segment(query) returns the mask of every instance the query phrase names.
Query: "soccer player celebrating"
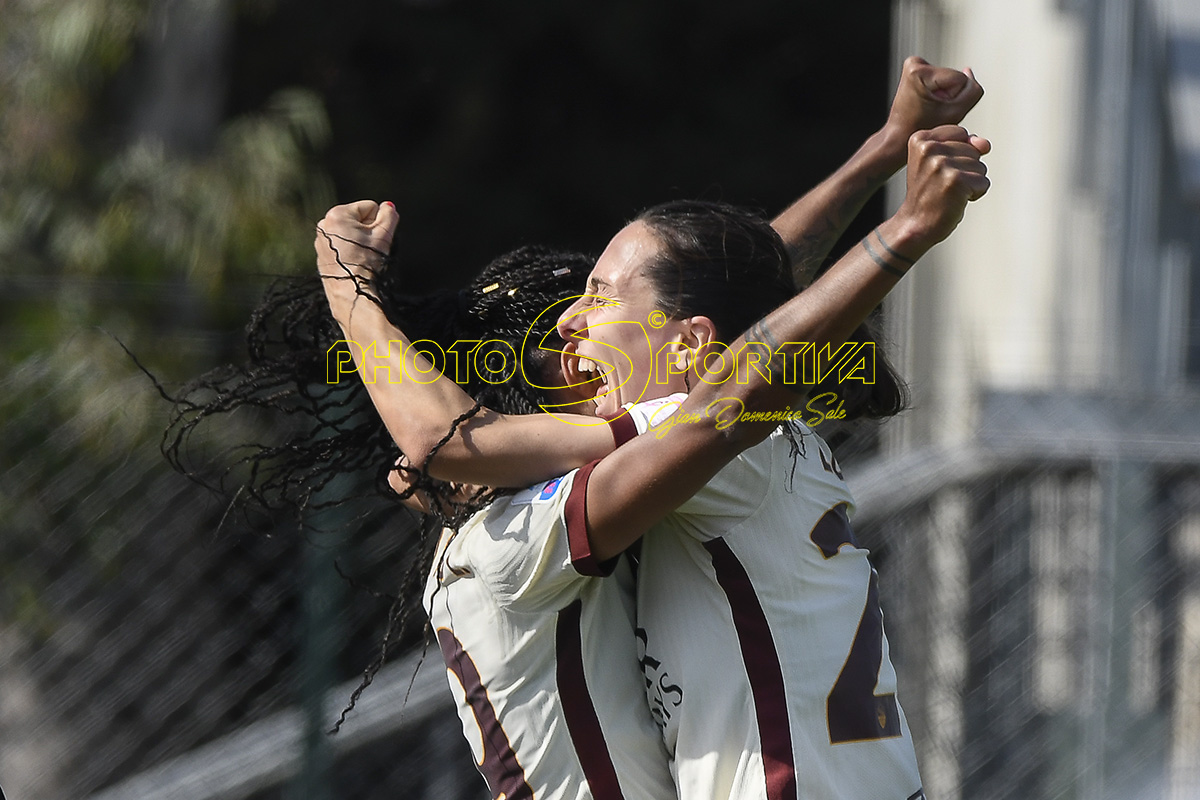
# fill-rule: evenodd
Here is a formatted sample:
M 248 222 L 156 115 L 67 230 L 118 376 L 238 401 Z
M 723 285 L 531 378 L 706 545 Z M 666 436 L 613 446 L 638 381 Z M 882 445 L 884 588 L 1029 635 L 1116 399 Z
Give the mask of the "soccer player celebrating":
M 648 530 L 639 580 L 639 617 L 650 704 L 663 728 L 680 797 L 781 797 L 812 792 L 819 796 L 921 795 L 910 736 L 895 698 L 872 572 L 845 519 L 850 500 L 828 447 L 802 425 L 749 449 L 724 471 L 718 468 L 748 444 L 754 425 L 739 425 L 718 434 L 712 426 L 691 426 L 626 446 L 599 462 L 494 504 L 443 543 L 427 599 L 450 669 L 460 680 L 473 650 L 491 662 L 474 696 L 462 704 L 469 725 L 487 723 L 509 758 L 506 779 L 530 779 L 553 744 L 545 732 L 564 729 L 593 794 L 602 796 L 629 774 L 611 747 L 621 736 L 596 715 L 612 708 L 611 675 L 618 674 L 605 625 L 619 607 L 595 601 L 624 579 L 595 580 L 612 558 Z M 735 332 L 787 295 L 788 257 L 766 226 L 728 208 L 678 203 L 650 211 L 615 237 L 593 272 L 587 298 L 565 315 L 559 329 L 570 342 L 567 375 L 574 385 L 585 381 L 570 364 L 617 357 L 597 401 L 598 410 L 615 416 L 650 383 L 651 353 L 700 362 L 721 333 Z M 954 229 L 965 205 L 988 187 L 979 158 L 988 145 L 951 126 L 913 137 L 907 203 L 827 275 L 793 302 L 791 328 L 769 321 L 750 330 L 749 341 L 840 342 L 920 253 Z M 446 400 L 432 405 L 444 414 L 424 434 L 440 433 L 445 446 L 429 459 L 412 401 L 397 417 L 378 381 L 372 395 L 406 453 L 443 477 L 503 484 L 506 458 L 525 457 L 512 471 L 535 468 L 545 449 L 554 465 L 588 447 L 607 448 L 608 431 L 482 412 L 446 436 Z M 368 205 L 332 212 L 325 229 L 352 241 L 366 233 L 377 249 L 387 249 L 395 211 Z M 542 676 L 558 690 L 557 704 L 547 716 L 522 689 L 551 704 L 544 685 L 526 687 L 522 648 L 487 629 L 516 616 L 524 625 L 504 632 L 523 644 L 542 636 Z M 686 409 L 702 411 L 712 399 L 738 396 L 739 386 L 695 373 Z M 393 332 L 338 315 L 336 287 L 329 298 L 350 339 L 399 339 Z M 758 407 L 781 389 L 758 390 L 743 401 Z M 649 323 L 650 348 L 636 346 L 655 310 L 664 324 Z M 632 416 L 645 423 L 655 407 L 634 406 Z M 478 635 L 473 644 L 463 644 L 462 629 Z M 468 415 L 473 406 L 463 397 L 457 410 Z M 686 389 L 686 369 L 674 377 Z
M 666 436 L 639 435 L 613 452 L 614 444 L 675 409 L 628 391 L 651 384 L 649 354 L 665 353 L 673 363 L 664 392 L 692 389 L 679 410 L 699 418 L 714 400 L 733 399 L 750 411 L 781 408 L 795 397 L 783 380 L 729 380 L 733 364 L 706 359 L 718 342 L 756 324 L 731 350 L 748 341 L 766 344 L 759 362 L 778 378 L 794 350 L 787 342 L 841 343 L 922 253 L 953 230 L 968 203 L 988 188 L 979 157 L 989 146 L 954 125 L 912 132 L 961 117 L 982 94 L 971 75 L 909 60 L 887 125 L 840 171 L 775 221 L 792 249 L 820 259 L 872 191 L 908 157 L 908 194 L 900 210 L 807 290 L 762 318 L 794 293 L 789 254 L 778 235 L 753 215 L 713 204 L 674 204 L 651 210 L 618 234 L 595 266 L 586 301 L 562 316 L 564 367 L 557 382 L 536 378 L 546 361 L 534 348 L 520 348 L 522 373 L 547 387 L 510 388 L 513 405 L 485 386 L 474 400 L 449 378 L 370 382 L 379 367 L 428 374 L 430 367 L 389 320 L 395 273 L 375 270 L 398 222 L 394 208 L 365 202 L 331 210 L 316 244 L 329 307 L 348 341 L 393 345 L 358 351 L 357 366 L 380 417 L 406 458 L 392 480 L 403 495 L 423 490 L 425 509 L 453 523 L 438 544 L 425 598 L 476 755 L 495 798 L 782 797 L 812 790 L 815 797 L 920 796 L 910 737 L 891 695 L 890 674 L 865 554 L 854 547 L 844 511 L 849 499 L 828 448 L 808 429 L 769 422 L 676 425 Z M 554 279 L 575 280 L 570 257 L 544 253 L 540 267 L 500 266 L 453 301 L 457 312 L 446 338 L 490 338 L 498 318 L 518 319 L 535 286 L 554 295 Z M 562 405 L 583 389 L 613 421 L 607 425 L 567 425 L 547 415 L 513 416 L 521 404 Z M 645 534 L 646 560 L 638 575 L 641 633 L 634 628 L 631 564 L 616 557 Z M 861 737 L 862 675 L 874 668 L 878 681 L 869 693 L 879 729 Z M 899 408 L 893 386 L 849 414 Z M 516 494 L 478 496 L 460 485 L 522 486 L 550 478 Z M 852 720 L 850 740 L 829 719 L 829 739 L 816 735 L 815 719 L 842 715 Z M 633 350 L 597 380 L 578 368 Z M 644 323 L 646 350 L 630 348 L 624 334 Z M 830 665 L 857 665 L 847 680 Z M 451 492 L 429 476 L 460 482 Z M 830 651 L 821 660 L 804 656 L 817 647 Z M 719 720 L 703 709 L 710 702 L 726 716 Z M 716 653 L 697 649 L 711 635 Z

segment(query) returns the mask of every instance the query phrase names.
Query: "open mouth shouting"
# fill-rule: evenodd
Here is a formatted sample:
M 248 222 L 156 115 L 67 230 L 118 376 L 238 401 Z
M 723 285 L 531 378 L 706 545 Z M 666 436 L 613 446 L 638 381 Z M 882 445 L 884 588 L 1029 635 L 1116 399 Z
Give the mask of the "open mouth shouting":
M 597 409 L 602 405 L 608 405 L 605 401 L 614 392 L 619 384 L 614 380 L 616 370 L 612 363 L 582 355 L 579 351 L 580 341 L 570 341 L 561 346 L 561 370 L 567 388 L 582 400 L 589 401 L 591 406 L 585 413 L 593 413 L 593 408 Z M 614 397 L 613 407 L 619 406 Z

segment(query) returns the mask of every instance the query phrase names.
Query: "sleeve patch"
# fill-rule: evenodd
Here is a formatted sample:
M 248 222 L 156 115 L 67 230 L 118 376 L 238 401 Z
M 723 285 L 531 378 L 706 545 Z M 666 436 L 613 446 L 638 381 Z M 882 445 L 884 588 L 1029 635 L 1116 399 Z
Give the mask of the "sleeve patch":
M 566 476 L 560 476 L 544 483 L 523 490 L 515 494 L 510 502 L 514 505 L 525 505 L 537 503 L 546 503 L 553 502 L 564 481 Z

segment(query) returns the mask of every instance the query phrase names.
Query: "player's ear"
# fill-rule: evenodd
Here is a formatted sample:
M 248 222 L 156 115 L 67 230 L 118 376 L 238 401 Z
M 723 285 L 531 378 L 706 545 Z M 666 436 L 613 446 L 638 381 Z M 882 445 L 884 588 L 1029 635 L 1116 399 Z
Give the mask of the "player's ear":
M 683 343 L 694 350 L 699 350 L 704 347 L 715 342 L 717 333 L 715 324 L 709 317 L 700 315 L 691 317 L 686 320 Z

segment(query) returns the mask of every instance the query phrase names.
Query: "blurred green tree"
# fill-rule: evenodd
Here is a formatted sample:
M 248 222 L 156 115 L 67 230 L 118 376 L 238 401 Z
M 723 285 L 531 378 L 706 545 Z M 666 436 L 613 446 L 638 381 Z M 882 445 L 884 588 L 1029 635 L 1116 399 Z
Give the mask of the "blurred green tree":
M 121 550 L 112 540 L 129 541 L 128 509 L 115 507 L 83 519 L 70 503 L 49 508 L 44 492 L 70 478 L 78 492 L 103 494 L 116 469 L 145 481 L 164 468 L 156 446 L 165 415 L 161 400 L 108 333 L 118 337 L 158 370 L 174 362 L 190 373 L 230 353 L 228 330 L 245 318 L 249 282 L 258 290 L 262 275 L 311 261 L 312 223 L 333 200 L 332 186 L 313 158 L 329 141 L 329 124 L 320 98 L 309 89 L 280 87 L 264 100 L 260 109 L 224 115 L 229 8 L 222 2 L 152 3 L 147 0 L 4 0 L 0 10 L 0 273 L 0 332 L 3 393 L 0 402 L 0 504 L 6 515 L 6 535 L 0 538 L 0 619 L 38 619 L 38 630 L 52 625 L 34 599 L 50 576 L 22 564 L 49 541 L 67 542 L 102 574 Z M 180 44 L 193 40 L 216 57 L 202 57 Z M 194 72 L 184 85 L 160 77 L 186 74 Z M 206 114 L 190 114 L 208 98 Z

